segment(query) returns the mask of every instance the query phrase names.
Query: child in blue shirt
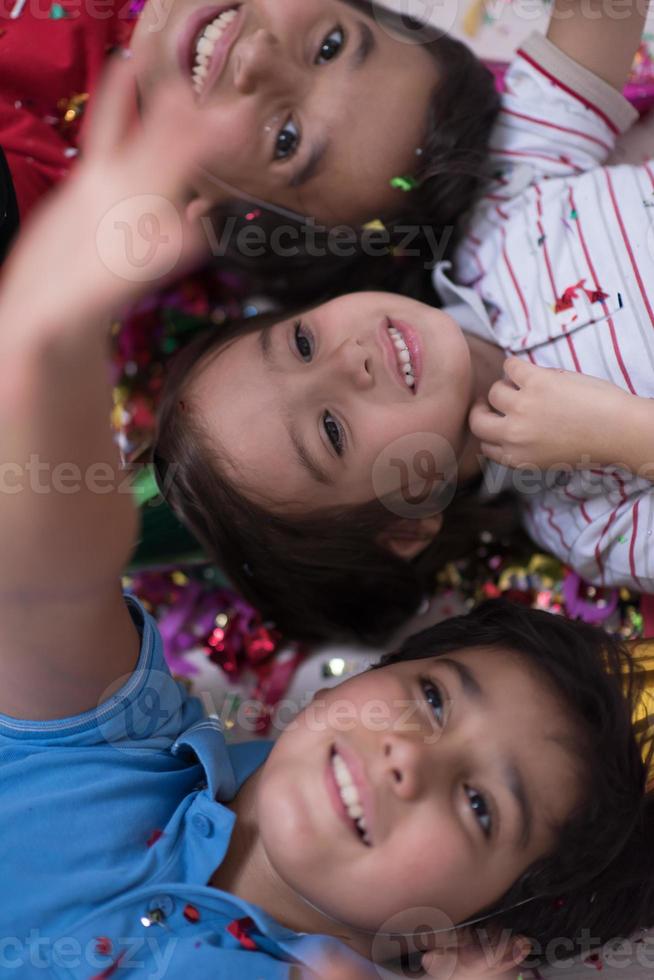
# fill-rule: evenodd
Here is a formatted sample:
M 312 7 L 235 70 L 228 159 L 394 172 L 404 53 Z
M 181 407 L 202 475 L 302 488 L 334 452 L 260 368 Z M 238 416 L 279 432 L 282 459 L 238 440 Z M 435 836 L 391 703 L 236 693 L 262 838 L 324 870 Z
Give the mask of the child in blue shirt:
M 23 977 L 268 977 L 365 975 L 366 963 L 487 939 L 494 954 L 479 946 L 486 975 L 499 974 L 531 953 L 548 959 L 558 936 L 577 942 L 584 927 L 600 942 L 648 922 L 652 914 L 651 805 L 645 791 L 647 767 L 631 723 L 638 687 L 625 650 L 605 635 L 545 614 L 493 604 L 413 638 L 376 668 L 315 699 L 274 743 L 227 747 L 218 727 L 168 674 L 155 624 L 119 587 L 119 576 L 135 535 L 135 511 L 108 424 L 107 313 L 194 258 L 200 234 L 178 218 L 188 173 L 209 154 L 215 133 L 200 129 L 187 93 L 171 87 L 153 104 L 141 135 L 132 133 L 129 66 L 112 72 L 78 173 L 26 229 L 9 261 L 0 292 L 0 406 L 2 439 L 0 677 L 1 838 L 3 845 L 1 969 Z M 128 243 L 147 222 L 153 247 L 137 261 Z M 34 267 L 42 271 L 41 289 L 33 289 Z

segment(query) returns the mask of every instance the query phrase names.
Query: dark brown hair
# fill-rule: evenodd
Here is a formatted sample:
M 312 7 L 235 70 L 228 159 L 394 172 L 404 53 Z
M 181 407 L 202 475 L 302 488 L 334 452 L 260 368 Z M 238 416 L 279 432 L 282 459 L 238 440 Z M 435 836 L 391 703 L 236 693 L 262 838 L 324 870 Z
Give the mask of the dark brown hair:
M 450 619 L 409 638 L 397 653 L 385 656 L 376 666 L 428 658 L 472 648 L 494 648 L 516 653 L 548 684 L 578 729 L 580 737 L 569 747 L 579 764 L 580 803 L 560 830 L 558 842 L 552 852 L 531 866 L 493 906 L 476 913 L 491 918 L 475 930 L 482 941 L 504 928 L 531 940 L 535 960 L 555 967 L 557 959 L 580 951 L 585 941 L 597 947 L 612 939 L 627 938 L 639 927 L 651 927 L 654 917 L 654 799 L 646 791 L 648 769 L 652 762 L 651 726 L 637 736 L 633 721 L 646 678 L 626 644 L 601 629 L 500 600 L 481 604 L 471 614 Z
M 273 620 L 288 637 L 309 641 L 348 638 L 371 644 L 387 641 L 389 635 L 417 610 L 425 596 L 433 593 L 437 571 L 448 562 L 466 555 L 477 543 L 481 530 L 491 527 L 508 532 L 517 522 L 514 507 L 501 502 L 481 507 L 475 487 L 462 487 L 446 510 L 442 531 L 417 559 L 410 562 L 395 556 L 379 542 L 380 535 L 399 520 L 379 499 L 356 506 L 334 506 L 299 515 L 279 515 L 246 498 L 226 473 L 227 468 L 214 441 L 209 453 L 207 436 L 184 390 L 202 364 L 232 338 L 284 319 L 283 314 L 253 318 L 201 336 L 178 355 L 167 378 L 160 410 L 154 454 L 159 483 L 168 502 L 235 586 L 264 616 Z
M 369 219 L 382 219 L 386 230 L 350 229 L 358 235 L 349 257 L 338 256 L 330 245 L 332 230 L 316 228 L 310 255 L 302 246 L 301 235 L 293 252 L 282 257 L 269 248 L 263 248 L 256 258 L 248 257 L 238 247 L 239 232 L 246 228 L 260 227 L 262 240 L 269 243 L 282 222 L 292 227 L 293 222 L 270 211 L 255 209 L 236 200 L 220 207 L 213 213 L 217 225 L 231 222 L 227 258 L 250 271 L 260 284 L 286 302 L 307 304 L 319 301 L 336 288 L 342 293 L 365 288 L 407 292 L 407 277 L 412 295 L 425 299 L 430 286 L 428 273 L 434 259 L 434 241 L 447 244 L 439 258 L 450 258 L 461 235 L 464 216 L 470 211 L 488 180 L 487 146 L 500 103 L 493 76 L 466 45 L 444 34 L 427 31 L 422 45 L 432 55 L 440 68 L 440 79 L 432 94 L 419 156 L 411 174 L 417 186 L 408 193 L 398 192 L 396 211 L 369 215 Z M 383 9 L 382 5 L 365 0 L 342 0 L 415 44 L 417 21 Z M 406 230 L 412 228 L 411 257 L 396 254 L 406 239 Z

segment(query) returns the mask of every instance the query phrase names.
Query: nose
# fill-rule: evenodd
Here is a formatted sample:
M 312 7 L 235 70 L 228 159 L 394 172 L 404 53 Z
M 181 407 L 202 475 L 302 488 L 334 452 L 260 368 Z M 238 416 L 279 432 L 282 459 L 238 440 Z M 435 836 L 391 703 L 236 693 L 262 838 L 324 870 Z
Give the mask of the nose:
M 335 349 L 330 360 L 331 367 L 339 376 L 347 378 L 352 385 L 358 390 L 364 391 L 370 389 L 374 384 L 374 378 L 372 368 L 372 360 L 359 342 L 348 338 Z
M 245 95 L 252 94 L 260 84 L 270 78 L 278 77 L 281 71 L 282 65 L 278 53 L 279 44 L 276 37 L 269 31 L 265 29 L 258 29 L 238 43 L 234 53 L 234 86 L 239 93 Z
M 384 735 L 382 750 L 384 777 L 397 797 L 404 800 L 413 800 L 421 795 L 427 783 L 423 770 L 426 764 L 424 739 L 418 733 L 410 735 L 393 731 Z

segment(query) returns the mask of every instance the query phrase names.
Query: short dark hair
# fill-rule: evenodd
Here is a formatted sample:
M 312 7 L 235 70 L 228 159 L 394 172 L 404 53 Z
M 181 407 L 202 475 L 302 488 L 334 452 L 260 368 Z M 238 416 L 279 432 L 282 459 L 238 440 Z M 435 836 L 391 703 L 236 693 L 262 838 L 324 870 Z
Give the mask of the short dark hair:
M 583 930 L 588 930 L 598 945 L 631 935 L 640 926 L 651 926 L 654 914 L 654 800 L 646 791 L 648 766 L 651 761 L 651 731 L 638 739 L 633 720 L 644 686 L 644 677 L 626 644 L 601 629 L 497 599 L 481 604 L 469 614 L 450 619 L 409 638 L 397 652 L 384 656 L 376 666 L 435 657 L 472 648 L 495 648 L 515 653 L 541 675 L 583 735 L 570 749 L 579 754 L 582 800 L 561 830 L 555 850 L 529 868 L 499 900 L 474 916 L 491 915 L 488 921 L 479 925 L 478 932 L 506 930 L 530 939 L 541 959 L 547 959 L 547 947 L 557 939 L 578 942 Z
M 499 534 L 516 533 L 518 516 L 513 502 L 501 498 L 481 507 L 476 485 L 461 487 L 444 515 L 444 524 L 435 541 L 413 562 L 398 558 L 379 541 L 380 535 L 399 520 L 379 499 L 356 505 L 330 506 L 299 515 L 279 515 L 248 499 L 226 474 L 219 458 L 219 447 L 212 445 L 211 456 L 201 420 L 194 413 L 191 400 L 184 401 L 184 389 L 205 359 L 234 337 L 284 319 L 284 314 L 269 314 L 206 333 L 196 339 L 176 357 L 167 376 L 159 412 L 153 452 L 163 493 L 171 506 L 244 597 L 289 638 L 313 642 L 343 638 L 374 645 L 388 642 L 389 635 L 417 611 L 424 597 L 433 593 L 437 572 L 449 562 L 462 557 L 477 545 L 481 532 L 490 529 Z
M 293 255 L 279 256 L 268 250 L 250 259 L 232 245 L 242 228 L 260 228 L 267 243 L 281 224 L 295 225 L 290 218 L 280 219 L 274 211 L 236 201 L 217 207 L 213 215 L 218 226 L 229 219 L 231 230 L 227 259 L 250 270 L 257 283 L 283 300 L 309 304 L 318 301 L 334 291 L 353 292 L 363 288 L 406 292 L 405 279 L 410 279 L 412 295 L 423 296 L 429 288 L 429 265 L 433 263 L 433 242 L 447 242 L 440 259 L 452 258 L 464 227 L 464 220 L 488 182 L 488 141 L 501 103 L 492 74 L 465 44 L 445 34 L 427 33 L 422 45 L 438 63 L 441 77 L 433 92 L 424 129 L 421 152 L 411 175 L 417 186 L 407 194 L 398 191 L 397 208 L 391 213 L 370 214 L 370 220 L 381 219 L 385 225 L 380 248 L 379 231 L 359 228 L 349 258 L 331 254 L 327 244 L 331 228 L 322 233 L 317 227 L 311 254 L 303 249 L 300 237 Z M 415 38 L 415 20 L 385 9 L 371 0 L 342 0 L 368 17 L 385 24 L 395 33 Z M 398 256 L 408 228 L 416 230 L 410 245 L 413 258 Z M 376 242 L 372 256 L 365 246 L 367 241 Z M 317 259 L 316 251 L 326 254 Z

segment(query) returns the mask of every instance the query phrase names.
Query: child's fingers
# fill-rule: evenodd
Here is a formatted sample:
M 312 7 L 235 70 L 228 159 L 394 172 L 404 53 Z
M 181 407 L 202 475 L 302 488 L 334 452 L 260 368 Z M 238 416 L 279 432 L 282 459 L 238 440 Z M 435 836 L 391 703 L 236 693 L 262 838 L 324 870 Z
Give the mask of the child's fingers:
M 118 55 L 110 60 L 98 90 L 91 101 L 83 142 L 83 151 L 86 158 L 104 159 L 111 155 L 122 143 L 137 117 L 137 93 L 134 66 L 130 60 Z
M 496 414 L 486 402 L 476 402 L 470 412 L 469 417 L 469 426 L 474 436 L 481 441 L 498 445 L 501 441 L 501 434 L 503 426 L 504 418 Z
M 511 381 L 501 380 L 492 385 L 488 393 L 488 402 L 492 407 L 496 411 L 506 415 L 515 407 L 515 402 L 516 396 L 519 396 L 519 392 Z
M 535 372 L 539 372 L 544 369 L 531 364 L 517 357 L 510 357 L 505 360 L 503 366 L 504 374 L 507 379 L 519 388 L 526 385 Z

